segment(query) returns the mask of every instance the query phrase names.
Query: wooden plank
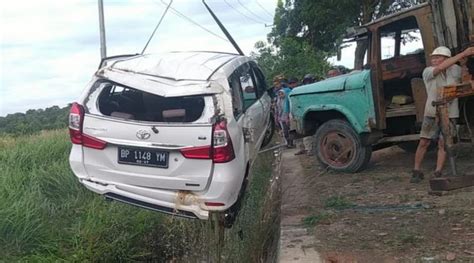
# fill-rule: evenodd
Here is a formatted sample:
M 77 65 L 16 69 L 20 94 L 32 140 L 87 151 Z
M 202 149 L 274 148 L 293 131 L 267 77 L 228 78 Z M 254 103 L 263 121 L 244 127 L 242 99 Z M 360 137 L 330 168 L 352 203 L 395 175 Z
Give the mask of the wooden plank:
M 419 134 L 410 134 L 412 135 L 407 135 L 388 137 L 384 137 L 377 141 L 378 144 L 392 142 L 399 142 L 414 141 L 418 141 L 419 139 Z
M 467 174 L 463 176 L 451 177 L 434 178 L 430 180 L 430 187 L 432 191 L 448 191 L 456 189 L 474 186 L 474 174 Z
M 386 110 L 386 117 L 389 118 L 394 117 L 405 116 L 416 115 L 416 108 L 414 104 L 407 104 L 409 105 L 405 105 L 398 107 L 400 108 L 390 108 Z
M 425 86 L 423 81 L 422 78 L 414 78 L 412 79 L 411 80 L 411 84 L 412 92 L 416 110 L 416 116 L 417 122 L 422 122 L 423 120 L 425 107 L 427 99 L 427 95 Z

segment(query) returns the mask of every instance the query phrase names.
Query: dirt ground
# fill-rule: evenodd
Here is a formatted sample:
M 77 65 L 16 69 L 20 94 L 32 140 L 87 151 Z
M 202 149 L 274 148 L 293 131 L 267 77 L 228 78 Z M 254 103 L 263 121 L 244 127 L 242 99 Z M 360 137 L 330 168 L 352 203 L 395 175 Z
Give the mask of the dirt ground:
M 414 154 L 407 153 L 397 147 L 393 147 L 374 152 L 368 169 L 357 174 L 347 174 L 328 171 L 321 167 L 314 156 L 299 156 L 291 160 L 300 162 L 303 172 L 295 178 L 289 179 L 291 186 L 283 190 L 288 199 L 282 208 L 288 219 L 287 224 L 303 224 L 314 238 L 312 245 L 325 262 L 443 262 L 447 261 L 464 262 L 474 262 L 474 187 L 456 190 L 442 196 L 428 195 L 429 183 L 427 179 L 417 185 L 409 183 L 410 174 L 413 164 Z M 457 162 L 460 170 L 474 172 L 474 146 L 464 145 L 458 148 Z M 423 167 L 427 177 L 434 170 L 436 153 L 427 153 Z M 282 167 L 289 166 L 282 162 Z M 285 150 L 291 154 L 293 150 Z

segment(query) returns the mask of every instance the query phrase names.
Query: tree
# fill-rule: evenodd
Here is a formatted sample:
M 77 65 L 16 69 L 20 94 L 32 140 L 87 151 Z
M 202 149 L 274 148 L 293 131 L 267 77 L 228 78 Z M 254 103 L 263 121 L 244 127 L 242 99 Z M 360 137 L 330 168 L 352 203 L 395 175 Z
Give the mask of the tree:
M 306 40 L 315 49 L 334 54 L 344 37 L 347 28 L 354 26 L 360 26 L 386 15 L 390 14 L 426 1 L 424 0 L 362 0 L 358 1 L 350 0 L 288 0 L 284 3 L 280 0 L 275 13 L 274 27 L 269 35 L 269 41 L 276 46 L 280 46 L 281 39 L 285 37 L 294 37 Z M 362 66 L 364 55 L 367 49 L 368 42 L 363 41 L 357 41 L 355 68 L 359 70 Z
M 36 133 L 45 130 L 65 128 L 67 125 L 68 116 L 70 105 L 63 108 L 54 106 L 44 109 L 36 109 L 38 110 L 31 109 L 23 113 L 19 113 L 9 114 L 5 117 L 0 117 L 0 135 L 5 133 L 17 136 Z
M 257 49 L 257 53 L 252 53 L 252 56 L 256 58 L 260 66 L 263 70 L 267 79 L 267 83 L 271 83 L 274 76 L 282 74 L 288 77 L 296 77 L 301 79 L 304 75 L 310 73 L 316 76 L 323 77 L 330 66 L 326 60 L 327 58 L 327 53 L 313 49 L 310 44 L 303 40 L 297 38 L 287 37 L 279 38 L 280 43 L 278 48 L 260 41 L 255 44 L 255 48 Z

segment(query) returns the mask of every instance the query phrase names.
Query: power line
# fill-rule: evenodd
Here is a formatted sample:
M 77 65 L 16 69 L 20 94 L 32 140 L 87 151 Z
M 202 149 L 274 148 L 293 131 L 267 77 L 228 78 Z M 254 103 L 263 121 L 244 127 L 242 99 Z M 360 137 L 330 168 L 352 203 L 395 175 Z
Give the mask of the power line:
M 249 9 L 244 5 L 243 6 L 242 2 L 239 0 L 236 1 L 246 10 L 251 14 L 256 17 L 260 20 L 264 22 L 265 23 L 270 21 L 267 21 L 263 19 L 258 15 L 254 13 L 254 12 Z
M 224 0 L 225 3 L 230 7 L 236 11 L 243 16 L 253 21 L 258 24 L 262 24 L 262 22 L 260 21 L 258 21 L 253 18 L 248 16 L 242 12 L 238 9 L 233 6 L 229 3 L 228 4 L 227 0 Z
M 260 4 L 258 0 L 256 0 L 257 3 L 261 9 L 265 12 L 273 19 L 273 15 L 265 8 Z
M 180 17 L 197 26 L 203 30 L 221 39 L 227 42 L 229 42 L 229 40 L 221 36 L 206 28 L 201 25 L 183 14 L 174 8 L 172 7 L 170 7 L 171 11 L 176 15 Z M 163 5 L 168 6 L 163 0 L 160 0 Z
M 172 4 L 173 0 L 171 0 L 169 4 L 167 6 L 165 10 L 160 19 L 151 35 L 143 49 L 141 53 L 142 54 L 144 53 L 151 40 L 156 32 L 156 31 L 161 24 L 164 18 Z

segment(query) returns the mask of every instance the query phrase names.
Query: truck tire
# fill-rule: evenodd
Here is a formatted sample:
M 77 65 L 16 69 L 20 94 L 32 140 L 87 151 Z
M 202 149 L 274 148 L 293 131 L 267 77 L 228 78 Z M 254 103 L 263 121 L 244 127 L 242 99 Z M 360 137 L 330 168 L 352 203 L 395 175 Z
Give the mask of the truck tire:
M 355 173 L 364 169 L 370 161 L 372 150 L 371 146 L 366 146 L 362 144 L 360 137 L 347 121 L 339 119 L 334 119 L 323 123 L 316 132 L 315 138 L 316 152 L 317 157 L 322 164 L 333 170 L 342 172 Z

